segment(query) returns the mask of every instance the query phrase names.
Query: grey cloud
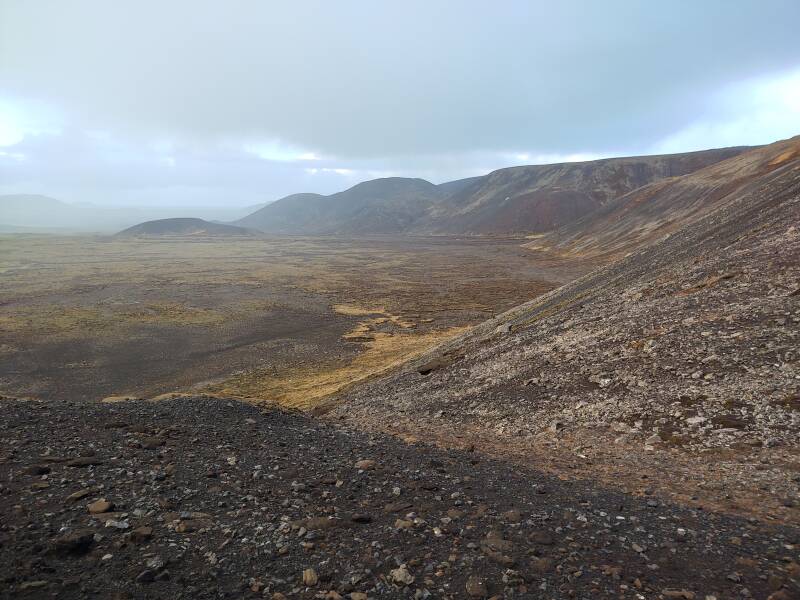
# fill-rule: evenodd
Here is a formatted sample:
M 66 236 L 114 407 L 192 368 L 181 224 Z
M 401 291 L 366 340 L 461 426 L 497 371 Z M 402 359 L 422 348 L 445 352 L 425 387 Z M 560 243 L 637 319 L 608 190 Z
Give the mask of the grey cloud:
M 301 190 L 329 192 L 347 185 L 347 177 L 320 170 L 312 177 L 306 167 L 353 169 L 358 174 L 382 173 L 415 174 L 441 181 L 511 164 L 508 154 L 645 153 L 679 131 L 716 118 L 719 91 L 751 77 L 782 73 L 800 66 L 800 4 L 795 0 L 692 1 L 516 2 L 445 1 L 280 3 L 253 1 L 32 2 L 0 0 L 0 97 L 49 103 L 62 116 L 67 130 L 60 135 L 24 140 L 28 165 L 3 160 L 3 175 L 12 179 L 49 177 L 63 186 L 79 186 L 81 177 L 100 188 L 229 190 L 245 199 L 259 191 L 270 198 Z M 240 149 L 270 139 L 328 157 L 323 163 L 263 161 Z M 151 143 L 171 139 L 179 150 L 175 168 L 166 168 Z M 89 129 L 109 132 L 118 149 L 79 137 Z
M 0 31 L 3 79 L 13 90 L 53 99 L 86 123 L 155 134 L 275 137 L 338 156 L 366 156 L 535 146 L 544 151 L 607 150 L 611 145 L 633 147 L 671 132 L 705 109 L 702 98 L 725 82 L 799 64 L 800 52 L 796 26 L 800 19 L 800 5 L 796 1 L 724 2 L 616 2 L 409 2 L 397 3 L 335 2 L 270 3 L 258 2 L 99 2 L 6 3 Z

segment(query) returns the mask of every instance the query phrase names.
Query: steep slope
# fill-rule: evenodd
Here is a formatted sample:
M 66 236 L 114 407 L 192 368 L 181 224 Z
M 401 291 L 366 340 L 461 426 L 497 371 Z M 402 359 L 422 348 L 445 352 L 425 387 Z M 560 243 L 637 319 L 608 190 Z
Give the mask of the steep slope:
M 584 217 L 527 244 L 530 249 L 544 249 L 578 257 L 597 256 L 615 257 L 652 242 L 713 211 L 761 184 L 764 176 L 785 163 L 790 162 L 800 156 L 800 136 L 767 146 L 755 149 L 681 177 L 674 177 L 644 186 L 610 202 Z
M 438 233 L 535 233 L 549 231 L 580 218 L 614 199 L 642 186 L 665 178 L 687 174 L 743 152 L 746 148 L 738 147 L 680 154 L 619 158 L 573 163 L 516 167 L 498 170 L 478 179 L 454 194 L 434 210 L 425 226 L 426 231 Z
M 780 469 L 758 469 L 759 461 L 797 470 L 800 439 L 800 237 L 800 143 L 795 139 L 752 152 L 722 171 L 749 173 L 747 185 L 724 197 L 715 210 L 622 259 L 490 321 L 395 374 L 354 392 L 332 411 L 338 417 L 448 443 L 469 443 L 547 463 L 560 461 L 576 472 L 640 490 L 645 475 L 648 486 L 687 499 L 698 497 L 732 510 L 745 506 L 784 518 L 800 519 L 798 486 Z M 735 500 L 720 490 L 738 489 Z
M 291 234 L 389 233 L 399 233 L 411 229 L 416 221 L 423 216 L 436 200 L 440 200 L 445 193 L 426 180 L 394 177 L 373 180 L 361 183 L 347 190 L 328 196 L 313 194 L 295 194 L 277 201 L 234 223 L 238 225 L 255 228 L 268 233 Z
M 211 222 L 196 218 L 170 218 L 144 222 L 119 232 L 117 236 L 122 237 L 145 236 L 191 235 L 234 236 L 250 235 L 254 232 L 241 227 Z
M 342 192 L 328 196 L 313 194 L 294 194 L 265 207 L 234 223 L 271 233 L 292 234 L 362 234 L 385 233 L 436 234 L 513 234 L 547 232 L 585 216 L 611 200 L 655 181 L 692 172 L 743 152 L 746 148 L 727 148 L 717 150 L 671 155 L 622 158 L 575 163 L 515 167 L 480 176 L 434 185 L 422 179 L 388 178 L 364 182 Z

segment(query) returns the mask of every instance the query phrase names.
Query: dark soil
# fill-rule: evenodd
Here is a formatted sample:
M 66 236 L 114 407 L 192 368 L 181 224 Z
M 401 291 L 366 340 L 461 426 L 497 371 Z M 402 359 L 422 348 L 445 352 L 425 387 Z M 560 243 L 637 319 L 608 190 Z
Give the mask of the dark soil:
M 75 598 L 411 598 L 501 597 L 506 598 L 768 598 L 798 597 L 800 531 L 666 504 L 656 497 L 634 497 L 581 482 L 566 481 L 469 452 L 410 445 L 390 437 L 357 432 L 295 414 L 211 398 L 186 398 L 172 401 L 101 404 L 54 399 L 47 402 L 4 400 L 0 435 L 0 598 Z

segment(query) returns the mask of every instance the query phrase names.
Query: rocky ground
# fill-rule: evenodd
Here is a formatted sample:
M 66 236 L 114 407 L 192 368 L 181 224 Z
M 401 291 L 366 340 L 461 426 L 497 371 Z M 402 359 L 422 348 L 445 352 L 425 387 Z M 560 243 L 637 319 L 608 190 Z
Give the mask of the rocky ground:
M 502 456 L 514 455 L 561 472 L 565 467 L 635 491 L 650 485 L 683 500 L 765 518 L 800 523 L 800 210 L 800 160 L 793 154 L 782 163 L 780 154 L 718 210 L 647 247 L 480 326 L 396 373 L 355 390 L 328 407 L 333 418 L 443 444 L 473 444 Z
M 800 597 L 800 530 L 668 504 L 657 497 L 634 497 L 578 481 L 568 481 L 490 459 L 479 453 L 406 444 L 392 437 L 353 431 L 297 414 L 212 398 L 186 398 L 162 402 L 90 403 L 3 400 L 0 443 L 0 597 L 63 598 L 418 598 L 768 598 L 782 600 Z

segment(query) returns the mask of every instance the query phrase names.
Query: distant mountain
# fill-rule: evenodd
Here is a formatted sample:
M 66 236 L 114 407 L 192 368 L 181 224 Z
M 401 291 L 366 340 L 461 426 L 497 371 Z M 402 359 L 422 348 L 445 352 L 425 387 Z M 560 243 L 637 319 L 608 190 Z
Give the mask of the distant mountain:
M 364 182 L 340 193 L 324 196 L 317 194 L 297 194 L 285 197 L 234 223 L 271 233 L 292 234 L 365 234 L 388 233 L 437 234 L 518 234 L 547 232 L 584 217 L 612 200 L 653 182 L 690 173 L 742 153 L 748 148 L 739 147 L 680 154 L 606 159 L 586 162 L 514 167 L 495 171 L 487 175 L 448 182 L 437 186 L 421 179 L 389 178 Z
M 170 236 L 174 235 L 185 236 L 199 236 L 203 235 L 220 236 L 250 236 L 253 232 L 245 228 L 224 224 L 215 223 L 196 218 L 170 218 L 145 222 L 119 232 L 116 236 L 123 237 L 150 236 Z
M 74 211 L 70 205 L 50 197 L 42 195 L 26 194 L 17 194 L 13 195 L 0 195 L 0 222 L 10 227 L 22 229 L 39 225 L 43 227 L 63 227 L 73 219 Z
M 308 193 L 294 194 L 257 208 L 249 214 L 237 208 L 179 207 L 113 207 L 66 203 L 41 195 L 0 195 L 0 221 L 7 230 L 19 228 L 35 231 L 113 232 L 147 221 L 174 218 L 181 213 L 274 234 L 314 235 L 413 234 L 515 234 L 547 233 L 576 222 L 641 187 L 696 171 L 740 154 L 748 148 L 738 147 L 680 154 L 606 159 L 586 162 L 514 167 L 498 170 L 483 176 L 468 178 L 435 185 L 422 179 L 394 177 L 366 181 L 344 191 L 326 196 Z
M 16 231 L 52 233 L 89 232 L 112 233 L 144 221 L 175 217 L 182 214 L 190 214 L 211 220 L 230 221 L 249 213 L 246 209 L 223 207 L 159 206 L 102 206 L 85 203 L 66 203 L 45 195 L 21 194 L 0 195 L 0 221 L 5 232 Z
M 391 177 L 363 182 L 347 190 L 328 196 L 316 194 L 295 194 L 281 199 L 235 222 L 235 224 L 260 230 L 268 233 L 287 234 L 327 234 L 400 233 L 415 229 L 420 219 L 425 217 L 436 202 L 443 200 L 447 194 L 435 185 L 422 179 Z

